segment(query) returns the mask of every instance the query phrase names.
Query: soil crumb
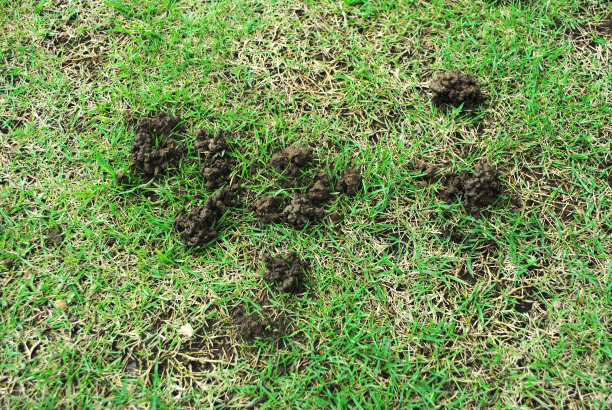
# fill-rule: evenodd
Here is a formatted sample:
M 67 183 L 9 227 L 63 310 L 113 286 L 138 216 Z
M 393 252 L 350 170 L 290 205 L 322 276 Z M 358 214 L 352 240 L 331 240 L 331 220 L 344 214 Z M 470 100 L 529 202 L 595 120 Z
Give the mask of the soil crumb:
M 124 173 L 125 172 L 119 171 L 115 173 L 115 182 L 117 186 L 124 186 L 129 184 L 130 180 L 129 176 Z
M 277 340 L 285 336 L 287 330 L 286 317 L 282 314 L 278 315 L 271 309 L 264 309 L 261 315 L 257 312 L 253 312 L 248 315 L 244 309 L 241 309 L 233 315 L 233 322 L 236 328 L 237 334 L 247 341 L 252 341 L 257 338 L 263 337 Z
M 281 213 L 279 209 L 282 203 L 282 199 L 273 195 L 269 195 L 259 198 L 253 202 L 252 207 L 256 214 L 264 223 L 268 223 L 277 222 L 281 219 Z
M 236 201 L 236 195 L 227 187 L 216 192 L 205 202 L 204 206 L 200 206 L 193 208 L 187 215 L 179 215 L 174 221 L 174 228 L 180 233 L 179 238 L 184 244 L 191 247 L 200 246 L 209 242 L 218 236 L 218 231 L 216 228 L 216 223 Z
M 439 105 L 448 105 L 458 106 L 464 103 L 464 108 L 469 109 L 474 107 L 483 102 L 484 98 L 480 88 L 477 83 L 477 79 L 469 74 L 464 74 L 454 71 L 452 72 L 443 72 L 438 74 L 431 82 L 430 87 L 433 93 L 433 102 Z
M 58 229 L 54 227 L 55 228 L 51 228 L 47 234 L 46 241 L 47 246 L 53 247 L 57 247 L 61 245 L 63 241 L 63 237 L 61 233 Z
M 232 156 L 225 159 L 217 159 L 214 163 L 202 166 L 201 172 L 205 182 L 205 187 L 210 190 L 214 190 L 219 188 L 230 181 L 231 174 L 236 169 L 236 160 Z
M 305 271 L 309 269 L 309 262 L 297 257 L 296 253 L 292 252 L 284 257 L 279 256 L 275 257 L 268 254 L 264 258 L 267 270 L 263 277 L 268 281 L 273 282 L 278 284 L 282 292 L 300 293 L 305 291 L 304 280 Z
M 337 190 L 348 196 L 354 196 L 362 186 L 362 176 L 359 172 L 352 170 L 347 170 L 342 176 L 339 180 Z
M 170 136 L 174 133 L 182 132 L 181 119 L 164 113 L 159 113 L 151 117 L 147 117 L 139 119 L 136 126 L 136 130 L 131 150 L 130 159 L 130 163 L 141 169 L 144 174 L 154 177 L 166 170 L 170 162 L 178 157 L 183 152 L 183 147 L 179 146 Z
M 498 198 L 501 193 L 499 177 L 499 173 L 495 167 L 489 163 L 477 165 L 474 173 L 462 172 L 458 174 L 450 174 L 445 177 L 444 185 L 445 189 L 441 195 L 441 199 L 448 203 L 454 203 L 459 198 L 467 212 L 473 215 L 480 213 L 486 207 L 494 203 Z
M 196 142 L 194 145 L 195 150 L 203 157 L 205 163 L 209 163 L 217 156 L 223 155 L 225 152 L 230 150 L 230 145 L 227 140 L 226 133 L 219 130 L 213 134 L 207 128 L 201 128 L 196 131 Z
M 299 229 L 304 228 L 309 223 L 315 223 L 321 220 L 325 216 L 325 211 L 311 202 L 307 194 L 296 194 L 289 205 L 286 206 L 282 213 L 282 215 L 288 223 Z
M 306 167 L 313 159 L 313 151 L 310 147 L 291 146 L 273 154 L 270 161 L 270 165 L 278 172 L 288 177 L 296 177 L 300 175 L 300 170 Z
M 417 174 L 414 178 L 417 180 L 420 180 L 428 182 L 432 182 L 437 178 L 435 178 L 438 171 L 434 165 L 425 162 L 419 161 L 415 161 L 413 172 Z

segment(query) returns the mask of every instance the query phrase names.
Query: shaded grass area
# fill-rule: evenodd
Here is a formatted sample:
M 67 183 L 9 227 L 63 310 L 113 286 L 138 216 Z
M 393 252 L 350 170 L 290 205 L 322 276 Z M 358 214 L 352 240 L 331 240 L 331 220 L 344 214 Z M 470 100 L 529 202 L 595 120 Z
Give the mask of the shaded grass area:
M 0 361 L 0 391 L 3 405 L 158 405 L 163 406 L 422 407 L 523 406 L 601 407 L 610 406 L 610 194 L 611 152 L 610 37 L 604 26 L 611 11 L 604 1 L 552 1 L 541 7 L 524 2 L 435 2 L 401 1 L 289 2 L 265 1 L 200 3 L 188 1 L 33 2 L 20 7 L 1 2 L 0 113 L 0 270 L 2 315 Z M 125 171 L 136 119 L 163 110 L 184 118 L 189 142 L 199 126 L 230 131 L 241 151 L 236 172 L 250 191 L 247 201 L 271 192 L 289 196 L 267 165 L 274 150 L 296 143 L 315 147 L 315 169 L 337 173 L 354 166 L 365 176 L 364 190 L 353 200 L 341 196 L 331 201 L 329 211 L 344 215 L 299 231 L 282 224 L 262 225 L 248 208 L 231 210 L 217 243 L 197 251 L 185 249 L 172 230 L 172 221 L 180 209 L 202 203 L 208 196 L 196 156 L 189 155 L 163 178 L 148 181 L 135 177 L 131 186 L 116 187 L 114 173 Z M 440 181 L 422 181 L 418 164 L 433 165 L 437 175 L 473 168 L 485 159 L 502 169 L 504 193 L 485 219 L 471 217 L 457 204 L 439 202 Z M 430 103 L 429 81 L 439 70 L 457 70 L 475 75 L 484 87 L 488 102 L 474 113 L 439 109 Z M 313 261 L 305 296 L 287 296 L 263 281 L 263 254 L 293 251 Z M 236 310 L 288 317 L 287 337 L 243 342 L 232 324 Z M 196 335 L 188 340 L 176 333 L 184 323 L 191 323 Z M 54 307 L 59 299 L 68 302 L 66 311 Z

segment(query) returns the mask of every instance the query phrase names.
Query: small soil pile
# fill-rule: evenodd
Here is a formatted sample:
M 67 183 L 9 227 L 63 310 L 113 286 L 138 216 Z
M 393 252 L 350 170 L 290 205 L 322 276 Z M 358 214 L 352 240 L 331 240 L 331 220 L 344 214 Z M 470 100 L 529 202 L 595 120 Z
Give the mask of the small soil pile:
M 225 188 L 216 192 L 205 202 L 204 206 L 198 206 L 193 209 L 186 215 L 177 216 L 174 222 L 174 228 L 180 233 L 179 238 L 184 244 L 191 247 L 200 246 L 209 242 L 215 238 L 218 234 L 216 227 L 217 222 L 236 201 L 236 196 L 231 190 Z
M 230 181 L 231 173 L 236 169 L 236 158 L 228 157 L 224 159 L 217 160 L 213 163 L 202 167 L 201 172 L 205 182 L 205 187 L 210 190 L 214 190 L 219 188 Z
M 227 150 L 228 153 L 230 149 L 230 145 L 227 140 L 225 132 L 217 131 L 214 135 L 208 130 L 204 128 L 200 128 L 195 132 L 196 140 L 194 147 L 197 153 L 203 158 L 203 162 L 209 163 L 213 160 L 215 156 L 222 156 Z
M 45 241 L 48 247 L 57 247 L 61 245 L 64 239 L 60 231 L 56 228 L 51 228 L 48 233 Z
M 204 164 L 201 169 L 201 173 L 205 181 L 206 188 L 210 190 L 218 189 L 229 181 L 231 174 L 236 169 L 236 158 L 229 156 L 230 146 L 225 133 L 218 131 L 213 135 L 207 129 L 201 128 L 196 133 L 196 142 L 194 147 L 200 156 Z
M 288 223 L 299 229 L 303 228 L 309 223 L 315 223 L 321 220 L 325 215 L 325 210 L 320 206 L 329 199 L 331 190 L 328 175 L 324 172 L 320 172 L 315 178 L 312 187 L 308 189 L 306 193 L 299 194 L 295 194 L 290 204 L 286 206 L 282 213 L 282 215 Z
M 293 252 L 284 257 L 273 257 L 269 254 L 265 256 L 265 262 L 267 270 L 263 277 L 268 281 L 273 282 L 278 284 L 282 292 L 299 293 L 305 291 L 304 282 L 304 275 L 310 264 L 308 261 L 298 258 L 295 252 Z
M 261 316 L 257 311 L 248 315 L 244 309 L 241 309 L 233 315 L 233 322 L 239 335 L 246 341 L 252 341 L 258 337 L 271 338 L 277 340 L 285 336 L 287 330 L 286 321 L 286 317 L 282 314 L 275 317 L 274 312 L 270 309 L 264 309 Z
M 458 174 L 451 174 L 446 176 L 444 183 L 445 189 L 440 198 L 447 203 L 454 203 L 459 198 L 467 212 L 473 215 L 480 213 L 486 207 L 494 203 L 498 198 L 501 193 L 499 177 L 499 173 L 493 165 L 487 163 L 476 166 L 475 173 L 462 172 Z
M 430 87 L 433 93 L 433 102 L 439 105 L 447 105 L 458 106 L 463 104 L 464 108 L 469 109 L 474 107 L 481 103 L 484 99 L 480 88 L 477 83 L 477 79 L 469 74 L 464 74 L 454 71 L 452 72 L 443 72 L 438 74 L 431 82 Z
M 300 176 L 300 170 L 306 167 L 313 159 L 313 150 L 307 147 L 291 146 L 273 154 L 270 161 L 270 165 L 278 172 L 284 175 L 284 176 L 294 178 Z
M 130 163 L 140 169 L 145 174 L 151 177 L 155 177 L 167 169 L 169 163 L 178 157 L 183 152 L 183 148 L 170 138 L 172 134 L 182 132 L 184 128 L 179 125 L 182 119 L 163 113 L 158 113 L 152 117 L 142 118 L 138 120 L 131 150 L 130 159 Z
M 362 176 L 359 172 L 352 170 L 347 170 L 342 176 L 339 180 L 337 186 L 337 190 L 348 196 L 354 196 L 361 187 L 362 185 Z
M 281 217 L 280 207 L 282 203 L 282 199 L 273 195 L 269 195 L 259 198 L 253 202 L 252 207 L 258 217 L 265 223 L 280 222 Z
M 417 174 L 414 178 L 417 180 L 423 180 L 421 181 L 431 182 L 435 180 L 436 173 L 438 172 L 437 168 L 433 165 L 422 161 L 415 161 L 413 169 L 411 171 Z
M 598 30 L 605 35 L 612 37 L 612 13 L 605 18 L 601 21 L 598 27 Z
M 325 215 L 325 210 L 312 203 L 307 194 L 296 194 L 290 204 L 286 206 L 282 213 L 283 218 L 285 218 L 288 223 L 299 229 L 303 228 L 310 222 L 315 223 L 321 220 Z

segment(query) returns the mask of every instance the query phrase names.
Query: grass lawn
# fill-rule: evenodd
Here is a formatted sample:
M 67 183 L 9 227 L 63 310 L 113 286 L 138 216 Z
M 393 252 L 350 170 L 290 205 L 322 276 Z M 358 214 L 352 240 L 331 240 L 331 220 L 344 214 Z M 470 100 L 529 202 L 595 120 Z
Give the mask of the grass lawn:
M 4 407 L 391 408 L 611 408 L 612 391 L 612 6 L 604 0 L 452 0 L 278 0 L 48 0 L 24 1 L 0 0 L 0 406 Z M 323 170 L 334 179 L 351 168 L 363 174 L 363 185 L 354 197 L 337 194 L 324 206 L 328 216 L 299 230 L 284 222 L 262 223 L 249 204 L 267 193 L 288 199 L 298 188 L 283 185 L 269 163 L 274 152 L 291 145 L 312 146 L 315 159 L 303 176 L 307 181 Z M 204 247 L 186 248 L 173 228 L 174 217 L 204 203 L 214 192 L 205 188 L 197 155 L 193 155 L 195 129 L 225 130 L 237 149 L 234 177 L 242 181 L 241 202 L 221 218 L 218 239 Z M 159 112 L 182 117 L 188 154 L 156 178 L 148 179 L 128 164 L 137 120 Z M 441 201 L 446 175 L 472 170 L 485 161 L 499 169 L 502 194 L 481 216 L 466 212 L 461 202 Z M 431 99 L 430 81 L 442 70 L 475 75 L 487 101 L 473 110 L 436 106 Z M 290 294 L 264 279 L 266 255 L 292 252 L 309 261 L 304 293 Z M 246 338 L 237 330 L 237 311 L 268 322 L 264 337 Z M 130 184 L 116 184 L 118 171 L 130 175 Z M 423 166 L 433 169 L 434 178 L 423 178 Z

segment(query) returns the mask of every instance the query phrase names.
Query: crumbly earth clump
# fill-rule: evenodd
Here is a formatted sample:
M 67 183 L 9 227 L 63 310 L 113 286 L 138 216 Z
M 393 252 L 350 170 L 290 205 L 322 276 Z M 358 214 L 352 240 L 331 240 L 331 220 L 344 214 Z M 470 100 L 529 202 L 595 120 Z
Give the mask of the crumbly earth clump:
M 227 187 L 216 192 L 205 202 L 204 206 L 200 206 L 193 208 L 187 215 L 179 215 L 174 222 L 174 228 L 180 233 L 179 238 L 184 244 L 191 247 L 200 246 L 209 242 L 218 236 L 218 231 L 215 226 L 217 222 L 235 202 L 236 198 L 235 194 Z
M 359 172 L 352 170 L 347 170 L 341 177 L 338 182 L 337 186 L 337 190 L 348 196 L 354 196 L 361 187 L 362 185 L 362 176 Z
M 306 194 L 296 194 L 289 205 L 286 206 L 282 213 L 283 218 L 290 224 L 299 229 L 304 228 L 309 223 L 315 223 L 321 220 L 325 216 L 325 211 L 312 202 Z
M 286 318 L 283 314 L 275 315 L 271 309 L 264 309 L 261 315 L 256 312 L 249 314 L 243 309 L 233 315 L 233 322 L 238 335 L 247 341 L 253 341 L 254 339 L 262 337 L 278 339 L 285 336 L 287 328 Z
M 463 74 L 455 71 L 439 73 L 431 82 L 430 87 L 433 93 L 433 99 L 434 103 L 441 105 L 449 104 L 447 105 L 458 106 L 463 104 L 464 108 L 473 108 L 482 102 L 484 98 L 480 88 L 477 83 L 477 79 L 469 74 Z
M 232 157 L 226 157 L 228 158 L 219 159 L 210 164 L 201 166 L 201 172 L 205 182 L 205 187 L 210 190 L 218 189 L 229 181 L 232 173 L 236 167 L 236 160 Z
M 280 221 L 281 217 L 281 212 L 279 209 L 282 203 L 282 199 L 273 195 L 268 195 L 263 197 L 259 198 L 253 202 L 252 207 L 258 217 L 265 223 L 269 223 L 276 222 Z
M 267 270 L 263 277 L 268 281 L 273 282 L 278 284 L 282 292 L 298 293 L 304 291 L 304 276 L 305 272 L 309 267 L 309 262 L 298 257 L 294 251 L 284 257 L 280 256 L 274 257 L 269 254 L 264 257 Z
M 195 150 L 204 159 L 204 163 L 210 162 L 217 156 L 221 155 L 225 152 L 230 150 L 230 145 L 227 140 L 227 136 L 225 132 L 218 130 L 213 134 L 207 128 L 200 128 L 195 132 L 196 140 L 194 146 Z
M 446 176 L 444 183 L 445 189 L 440 197 L 447 203 L 453 203 L 459 198 L 467 212 L 474 215 L 479 213 L 486 207 L 494 203 L 501 194 L 499 176 L 499 172 L 492 164 L 486 163 L 476 166 L 475 173 L 462 172 L 458 174 L 451 174 Z
M 182 128 L 180 125 L 182 119 L 163 113 L 159 113 L 151 117 L 142 118 L 138 120 L 131 150 L 130 159 L 130 163 L 138 168 L 146 175 L 155 177 L 167 169 L 169 163 L 180 155 L 183 151 L 183 147 L 179 146 L 174 140 L 170 138 L 173 133 L 181 132 Z
M 313 151 L 310 147 L 291 146 L 273 154 L 270 161 L 270 165 L 278 172 L 287 177 L 296 177 L 300 175 L 300 170 L 306 167 L 313 159 Z
M 311 203 L 316 204 L 320 204 L 330 199 L 331 188 L 328 176 L 326 172 L 319 172 L 316 176 L 313 184 L 308 190 L 306 194 Z

